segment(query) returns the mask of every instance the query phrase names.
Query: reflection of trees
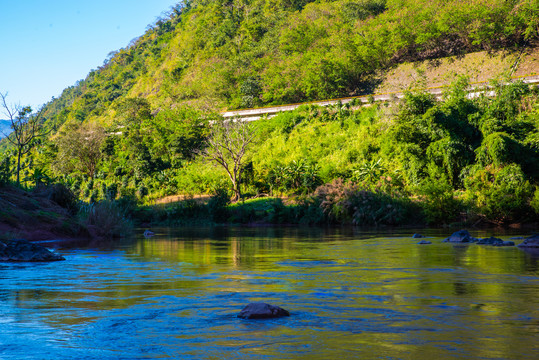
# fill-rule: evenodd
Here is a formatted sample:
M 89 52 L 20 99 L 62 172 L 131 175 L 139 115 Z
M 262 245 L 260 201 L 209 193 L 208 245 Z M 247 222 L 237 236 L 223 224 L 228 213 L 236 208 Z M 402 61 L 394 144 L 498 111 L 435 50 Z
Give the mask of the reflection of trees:
M 219 265 L 232 265 L 234 269 L 257 267 L 265 262 L 265 257 L 270 253 L 272 258 L 284 256 L 294 249 L 291 241 L 283 238 L 249 238 L 232 236 L 225 239 L 180 239 L 162 238 L 142 239 L 137 243 L 135 251 L 148 259 L 158 259 L 170 262 L 180 262 L 198 265 L 203 265 L 197 269 L 201 272 L 206 271 L 204 266 Z
M 537 248 L 527 248 L 522 250 L 524 253 L 524 260 L 522 263 L 522 271 L 525 272 L 535 273 L 539 273 L 539 249 Z
M 470 282 L 466 277 L 459 273 L 452 273 L 453 294 L 459 296 L 470 295 L 477 293 L 476 283 Z M 453 261 L 453 265 L 456 269 L 468 266 L 472 261 L 468 253 L 469 245 L 452 245 Z

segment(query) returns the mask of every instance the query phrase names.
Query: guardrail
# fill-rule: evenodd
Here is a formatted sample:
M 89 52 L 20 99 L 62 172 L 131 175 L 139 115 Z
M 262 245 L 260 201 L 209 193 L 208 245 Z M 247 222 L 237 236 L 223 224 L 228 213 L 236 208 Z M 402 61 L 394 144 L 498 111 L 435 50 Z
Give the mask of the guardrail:
M 375 94 L 341 98 L 319 101 L 308 102 L 268 107 L 248 109 L 243 109 L 224 112 L 222 115 L 225 119 L 240 118 L 245 121 L 254 121 L 264 117 L 269 118 L 276 116 L 279 112 L 292 111 L 303 105 L 331 106 L 340 103 L 345 104 L 350 102 L 359 100 L 362 104 L 366 104 L 370 102 L 390 101 L 404 97 L 404 92 L 391 92 L 387 93 L 381 93 Z M 473 98 L 483 94 L 489 88 L 487 80 L 470 84 L 468 97 Z M 539 75 L 533 74 L 534 75 L 518 76 L 510 78 L 514 81 L 521 80 L 525 83 L 532 84 L 539 84 Z M 443 87 L 427 88 L 426 90 L 440 99 L 444 90 L 447 86 L 441 86 Z M 492 96 L 495 92 L 489 91 L 486 96 Z

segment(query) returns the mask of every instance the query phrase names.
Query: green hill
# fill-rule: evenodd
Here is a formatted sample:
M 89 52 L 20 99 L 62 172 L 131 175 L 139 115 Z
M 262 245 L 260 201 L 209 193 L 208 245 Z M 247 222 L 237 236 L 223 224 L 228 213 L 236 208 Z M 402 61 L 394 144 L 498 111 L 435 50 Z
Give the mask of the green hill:
M 174 194 L 210 193 L 228 185 L 223 171 L 204 160 L 200 153 L 210 128 L 207 124 L 220 110 L 309 101 L 409 88 L 454 83 L 442 104 L 436 105 L 427 94 L 413 91 L 402 105 L 377 105 L 369 109 L 307 107 L 257 124 L 258 144 L 247 153 L 245 191 L 252 195 L 275 191 L 283 195 L 312 193 L 318 186 L 339 180 L 360 182 L 364 189 L 427 204 L 433 222 L 445 222 L 444 211 L 434 205 L 446 204 L 453 220 L 463 208 L 486 209 L 482 214 L 494 222 L 517 221 L 533 218 L 539 197 L 537 167 L 537 92 L 520 83 L 506 91 L 498 86 L 498 98 L 465 99 L 461 74 L 476 82 L 483 72 L 494 76 L 507 75 L 536 69 L 539 38 L 539 2 L 532 0 L 413 1 L 409 0 L 306 1 L 302 0 L 186 0 L 124 48 L 112 53 L 105 63 L 45 106 L 44 119 L 51 136 L 35 143 L 34 151 L 22 160 L 24 185 L 55 181 L 66 183 L 83 200 L 126 198 L 151 199 Z M 507 200 L 509 172 L 515 172 L 514 185 L 522 190 L 514 200 Z M 508 202 L 499 209 L 487 209 L 495 197 Z M 380 188 L 381 177 L 391 182 L 391 187 Z
M 156 22 L 147 32 L 124 48 L 112 53 L 103 65 L 47 105 L 49 119 L 58 126 L 68 120 L 80 122 L 96 118 L 109 121 L 116 116 L 113 106 L 126 98 L 142 98 L 148 100 L 153 112 L 185 105 L 204 110 L 217 110 L 299 102 L 368 93 L 383 79 L 383 73 L 399 63 L 439 58 L 479 51 L 513 50 L 538 43 L 539 8 L 536 1 L 530 0 L 476 0 L 463 3 L 459 1 L 364 0 L 354 1 L 256 0 L 214 1 L 194 0 L 181 3 L 168 16 Z

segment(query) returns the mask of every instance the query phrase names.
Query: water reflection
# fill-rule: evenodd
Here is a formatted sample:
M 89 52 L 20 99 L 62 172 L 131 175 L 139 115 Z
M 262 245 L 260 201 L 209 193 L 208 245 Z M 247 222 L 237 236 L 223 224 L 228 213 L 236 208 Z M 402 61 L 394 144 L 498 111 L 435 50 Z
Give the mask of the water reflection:
M 444 236 L 438 232 L 430 233 L 432 245 L 420 246 L 409 235 L 414 232 L 383 234 L 355 229 L 289 228 L 203 228 L 199 229 L 156 229 L 157 235 L 148 240 L 142 236 L 97 248 L 60 250 L 68 261 L 54 264 L 5 264 L 0 266 L 0 309 L 4 317 L 0 321 L 0 353 L 3 359 L 38 358 L 44 359 L 61 358 L 101 359 L 169 357 L 187 359 L 236 358 L 271 359 L 386 358 L 410 359 L 449 358 L 533 358 L 538 350 L 535 344 L 539 314 L 537 258 L 515 248 L 498 248 L 470 245 L 462 248 L 440 242 Z M 240 321 L 234 315 L 250 301 L 264 301 L 285 307 L 293 313 L 290 318 L 262 321 Z

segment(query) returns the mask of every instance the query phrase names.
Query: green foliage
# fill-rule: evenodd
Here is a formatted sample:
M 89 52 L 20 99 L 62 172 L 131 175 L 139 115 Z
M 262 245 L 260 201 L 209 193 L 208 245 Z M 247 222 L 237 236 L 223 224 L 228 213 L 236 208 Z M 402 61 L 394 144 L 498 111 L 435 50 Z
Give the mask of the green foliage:
M 306 194 L 313 191 L 317 186 L 321 185 L 321 180 L 318 174 L 318 165 L 311 163 L 307 163 L 302 160 L 298 161 L 294 160 L 286 165 L 278 165 L 271 169 L 267 176 L 267 184 L 269 184 L 271 190 L 275 190 L 287 192 L 293 191 L 297 193 Z
M 337 179 L 332 182 L 317 188 L 314 194 L 320 201 L 320 206 L 330 222 L 345 223 L 350 223 L 361 226 L 400 225 L 409 221 L 412 205 L 405 199 L 400 199 L 381 192 L 373 192 L 364 190 L 356 184 L 351 182 L 345 183 L 341 179 Z
M 208 1 L 197 0 L 181 3 L 164 17 L 157 20 L 145 33 L 122 49 L 111 52 L 103 65 L 46 105 L 44 114 L 49 128 L 57 130 L 65 121 L 79 123 L 95 117 L 115 121 L 113 108 L 126 123 L 150 118 L 150 108 L 163 110 L 176 109 L 178 105 L 194 105 L 201 109 L 229 107 L 249 107 L 267 104 L 296 102 L 363 93 L 372 85 L 372 74 L 400 62 L 436 58 L 480 50 L 506 49 L 537 41 L 537 3 L 531 0 L 491 1 L 472 0 L 465 7 L 458 1 L 426 1 L 347 0 L 327 1 L 301 0 L 254 0 Z
M 533 197 L 530 203 L 531 206 L 536 216 L 539 216 L 539 187 L 536 186 Z
M 442 174 L 441 178 L 435 179 L 432 177 L 427 178 L 418 188 L 418 193 L 423 197 L 420 204 L 423 209 L 426 221 L 430 224 L 450 224 L 459 219 L 460 211 L 464 208 L 462 203 L 455 198 L 453 188 L 447 179 Z
M 356 182 L 372 185 L 377 184 L 385 170 L 381 162 L 381 158 L 369 161 L 361 164 L 356 168 L 352 172 L 351 179 Z
M 465 185 L 468 197 L 474 204 L 477 212 L 490 221 L 501 224 L 526 220 L 530 211 L 529 204 L 534 193 L 532 186 L 518 164 L 509 164 L 504 166 L 490 166 L 485 168 L 475 167 L 465 181 Z
M 222 188 L 218 188 L 208 202 L 208 207 L 209 213 L 213 221 L 217 223 L 224 222 L 228 217 L 227 205 L 230 203 L 230 195 L 227 190 Z
M 4 157 L 0 163 L 0 186 L 4 186 L 8 184 L 9 184 L 11 176 L 10 165 L 10 158 L 8 157 Z
M 212 166 L 200 156 L 207 148 L 210 131 L 218 119 L 215 113 L 224 109 L 306 101 L 368 93 L 377 75 L 400 62 L 435 58 L 481 50 L 495 51 L 537 42 L 537 2 L 529 0 L 501 1 L 448 1 L 338 0 L 334 1 L 282 0 L 194 0 L 182 3 L 124 48 L 111 53 L 105 63 L 43 107 L 44 128 L 53 132 L 50 139 L 36 142 L 33 152 L 21 159 L 30 185 L 64 180 L 79 197 L 97 204 L 100 200 L 126 202 L 129 215 L 161 220 L 184 216 L 222 222 L 229 215 L 221 189 L 227 186 L 226 169 Z M 357 110 L 341 103 L 323 108 L 309 105 L 257 122 L 255 133 L 260 143 L 245 152 L 235 187 L 237 197 L 241 190 L 254 195 L 275 192 L 289 196 L 303 196 L 288 204 L 275 200 L 259 201 L 263 211 L 247 204 L 231 216 L 241 222 L 257 221 L 321 223 L 325 221 L 364 224 L 397 224 L 408 221 L 409 197 L 420 204 L 429 223 L 446 223 L 457 217 L 463 206 L 472 206 L 489 221 L 504 222 L 528 218 L 537 204 L 532 191 L 539 184 L 539 91 L 521 82 L 506 86 L 504 79 L 491 84 L 495 97 L 466 98 L 468 79 L 459 77 L 438 102 L 432 95 L 418 89 L 408 90 L 399 105 L 379 106 L 369 97 L 370 106 Z M 162 196 L 217 193 L 207 206 L 189 199 L 154 215 L 147 210 L 136 212 L 132 205 L 138 200 L 148 203 Z M 10 181 L 9 165 L 5 161 L 0 168 L 0 183 Z M 308 197 L 317 188 L 328 195 Z M 332 183 L 337 179 L 344 179 L 342 184 Z

